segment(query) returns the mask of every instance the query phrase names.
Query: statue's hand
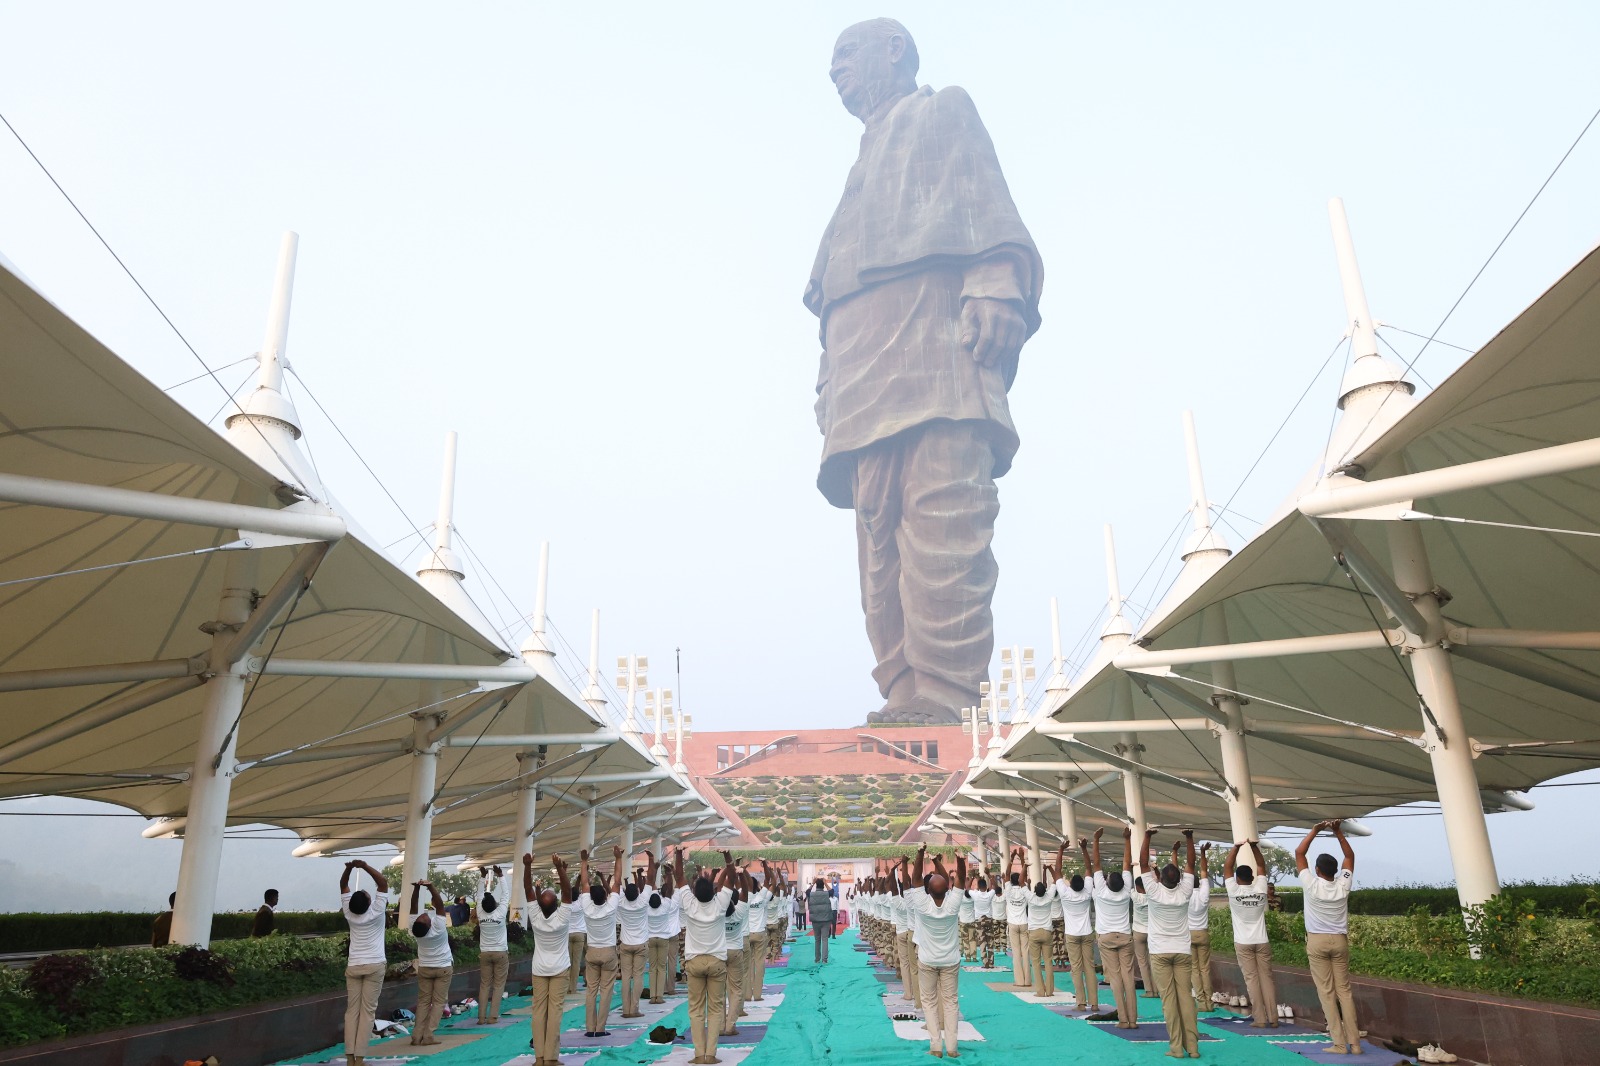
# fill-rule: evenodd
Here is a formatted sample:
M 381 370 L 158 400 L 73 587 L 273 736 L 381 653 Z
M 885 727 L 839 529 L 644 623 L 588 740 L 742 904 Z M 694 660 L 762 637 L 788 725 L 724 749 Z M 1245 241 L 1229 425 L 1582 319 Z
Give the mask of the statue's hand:
M 993 366 L 1017 356 L 1026 337 L 1026 324 L 1020 311 L 1009 301 L 975 296 L 964 301 L 961 316 L 962 343 L 976 361 L 985 366 Z

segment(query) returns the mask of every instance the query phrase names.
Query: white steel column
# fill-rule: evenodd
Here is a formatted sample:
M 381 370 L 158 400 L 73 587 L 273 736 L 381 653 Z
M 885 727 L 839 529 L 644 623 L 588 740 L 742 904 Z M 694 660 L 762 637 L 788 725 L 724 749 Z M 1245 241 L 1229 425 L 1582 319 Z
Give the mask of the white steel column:
M 588 667 L 588 683 L 583 694 L 584 701 L 590 708 L 596 720 L 602 724 L 606 723 L 606 701 L 599 685 L 599 640 L 600 612 L 598 607 L 592 611 L 590 649 Z
M 596 835 L 596 822 L 598 790 L 596 786 L 591 785 L 584 790 L 588 803 L 583 812 L 582 817 L 580 836 L 580 848 L 591 851 L 591 861 L 596 857 L 592 853 L 595 845 Z
M 1036 816 L 1030 810 L 1023 813 L 1026 846 L 1028 853 L 1027 867 L 1030 886 L 1041 880 L 1041 863 L 1039 839 Z
M 190 792 L 171 933 L 172 943 L 209 946 L 232 780 L 238 721 L 241 715 L 248 673 L 245 663 L 249 649 L 235 662 L 222 662 L 234 631 L 249 618 L 258 553 L 246 551 L 229 554 L 224 588 L 213 633 L 212 653 L 194 765 L 189 780 Z
M 997 835 L 998 849 L 1000 853 L 1000 877 L 1004 882 L 1011 855 L 1011 847 L 1008 828 L 1003 816 L 997 823 Z
M 1121 596 L 1113 529 L 1109 523 L 1104 526 L 1104 543 L 1111 617 L 1102 631 L 1100 641 L 1115 653 L 1127 648 L 1131 644 L 1132 628 L 1122 613 L 1124 600 Z M 1121 772 L 1124 794 L 1124 805 L 1136 839 L 1141 839 L 1146 827 L 1142 773 L 1124 768 Z M 1133 719 L 1131 680 L 1124 673 L 1113 681 L 1113 704 L 1110 717 L 1114 720 L 1129 720 Z M 1141 749 L 1136 732 L 1129 731 L 1118 734 L 1116 753 L 1134 763 L 1141 763 Z
M 442 723 L 443 717 L 437 714 L 413 714 L 413 749 L 406 821 L 403 882 L 398 898 L 400 927 L 407 927 L 412 916 L 409 907 L 409 893 L 404 889 L 414 882 L 428 878 L 433 817 L 433 801 L 436 784 L 440 744 L 428 742 L 428 735 Z M 422 683 L 425 690 L 431 687 L 429 683 Z
M 538 785 L 525 785 L 517 791 L 517 807 L 511 842 L 510 869 L 513 883 L 512 902 L 513 907 L 523 907 L 532 901 L 525 900 L 521 874 L 521 859 L 524 854 L 533 853 L 535 846 L 533 831 L 537 817 Z M 531 752 L 517 754 L 517 771 L 519 775 L 530 772 L 536 767 L 539 757 Z
M 1256 801 L 1245 736 L 1245 721 L 1232 661 L 1220 661 L 1212 664 L 1214 691 L 1212 702 L 1226 719 L 1226 724 L 1215 727 L 1219 739 L 1233 841 L 1237 843 L 1259 839 Z M 1208 643 L 1228 644 L 1227 622 L 1221 606 L 1208 609 L 1205 621 Z
M 1394 576 L 1399 587 L 1412 597 L 1413 603 L 1430 628 L 1410 650 L 1418 690 L 1431 714 L 1422 723 L 1424 745 L 1430 756 L 1460 899 L 1463 906 L 1481 904 L 1499 893 L 1499 884 L 1474 765 L 1471 743 L 1464 722 L 1450 658 L 1441 641 L 1444 628 L 1438 591 L 1434 584 L 1420 529 L 1412 523 L 1390 522 L 1388 528 Z
M 1060 819 L 1064 836 L 1069 843 L 1076 845 L 1079 838 L 1076 804 L 1072 799 L 1062 798 L 1059 802 Z M 1076 780 L 1074 776 L 1060 773 L 1057 778 L 1058 790 L 1065 795 Z
M 624 824 L 622 838 L 623 860 L 627 867 L 631 867 L 632 859 L 635 849 L 635 822 L 630 818 Z

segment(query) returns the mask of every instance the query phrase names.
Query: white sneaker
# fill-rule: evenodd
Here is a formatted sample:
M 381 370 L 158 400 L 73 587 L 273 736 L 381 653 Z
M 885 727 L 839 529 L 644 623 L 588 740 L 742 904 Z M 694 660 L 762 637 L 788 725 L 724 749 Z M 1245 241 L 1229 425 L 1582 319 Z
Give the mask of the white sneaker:
M 1417 1058 L 1419 1062 L 1426 1063 L 1437 1063 L 1441 1061 L 1437 1056 L 1439 1049 L 1430 1044 L 1419 1047 L 1417 1053 Z

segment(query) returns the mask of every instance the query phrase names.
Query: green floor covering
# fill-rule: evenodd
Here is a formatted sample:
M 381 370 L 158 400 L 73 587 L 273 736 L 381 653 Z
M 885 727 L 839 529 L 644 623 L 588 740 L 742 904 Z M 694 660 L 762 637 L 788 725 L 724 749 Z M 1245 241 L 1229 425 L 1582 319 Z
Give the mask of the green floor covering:
M 768 972 L 768 984 L 786 984 L 783 1002 L 773 1014 L 766 1036 L 744 1060 L 745 1066 L 783 1066 L 827 1062 L 848 1066 L 929 1063 L 927 1042 L 898 1039 L 882 1003 L 883 986 L 872 974 L 866 952 L 855 951 L 856 932 L 852 929 L 833 940 L 830 963 L 818 966 L 810 961 L 811 950 L 805 939 L 797 940 L 788 968 Z M 961 972 L 959 991 L 962 1016 L 986 1039 L 961 1043 L 961 1062 L 969 1066 L 1016 1066 L 1020 1062 L 1067 1062 L 1114 1066 L 1168 1063 L 1166 1043 L 1130 1043 L 1088 1023 L 1055 1015 L 1044 1007 L 986 986 L 1008 979 L 1008 969 L 983 973 Z M 521 1015 L 519 1025 L 487 1034 L 469 1045 L 412 1060 L 422 1066 L 499 1066 L 529 1053 L 530 1023 Z M 1307 1060 L 1263 1038 L 1213 1032 L 1220 1039 L 1201 1044 L 1201 1060 L 1233 1066 L 1306 1066 Z M 634 1045 L 604 1050 L 587 1061 L 594 1066 L 633 1066 L 663 1057 L 669 1048 L 648 1043 L 645 1028 Z M 403 1036 L 387 1046 L 374 1044 L 369 1055 L 406 1055 L 410 1048 Z M 343 1055 L 342 1044 L 288 1062 L 295 1064 L 313 1063 Z M 686 1030 L 688 1008 L 682 1003 L 658 1023 Z M 1141 997 L 1139 1019 L 1160 1021 L 1159 1001 Z M 471 1014 L 443 1026 L 442 1031 L 475 1032 Z M 565 1013 L 563 1029 L 582 1028 L 582 1006 Z M 528 1005 L 526 997 L 506 1000 L 506 1009 Z M 1100 989 L 1102 1006 L 1110 1009 L 1110 990 Z

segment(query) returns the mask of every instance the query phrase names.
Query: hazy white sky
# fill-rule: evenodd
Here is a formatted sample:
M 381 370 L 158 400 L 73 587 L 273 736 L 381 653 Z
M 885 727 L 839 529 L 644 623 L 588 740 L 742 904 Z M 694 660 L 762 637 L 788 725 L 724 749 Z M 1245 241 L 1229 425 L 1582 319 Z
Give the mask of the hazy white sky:
M 1012 404 L 1024 447 L 1000 488 L 998 638 L 1048 649 L 1048 597 L 1059 596 L 1069 643 L 1091 627 L 1104 596 L 1100 524 L 1116 524 L 1125 590 L 1151 607 L 1176 566 L 1162 547 L 1186 503 L 1179 412 L 1195 410 L 1212 497 L 1232 500 L 1235 545 L 1278 500 L 1326 437 L 1340 368 L 1329 367 L 1247 483 L 1239 483 L 1339 337 L 1343 320 L 1324 202 L 1345 197 L 1375 315 L 1398 328 L 1430 333 L 1600 102 L 1593 58 L 1600 7 L 1574 4 L 1089 5 L 924 3 L 902 13 L 848 3 L 648 5 L 7 5 L 0 10 L 0 107 L 213 367 L 243 359 L 259 346 L 279 233 L 302 234 L 289 350 L 308 441 L 326 483 L 398 557 L 432 518 L 443 433 L 462 432 L 457 518 L 479 602 L 521 642 L 540 539 L 553 542 L 552 616 L 565 638 L 584 647 L 589 609 L 602 609 L 603 655 L 649 653 L 658 685 L 683 647 L 681 701 L 700 727 L 850 725 L 878 705 L 858 601 L 852 519 L 814 491 L 816 329 L 798 297 L 860 134 L 825 76 L 837 31 L 866 16 L 896 13 L 916 35 L 926 84 L 961 84 L 974 96 L 1046 265 L 1042 329 L 1025 350 Z M 200 369 L 8 134 L 0 130 L 0 253 L 157 384 L 175 384 Z M 1470 349 L 1487 339 L 1600 239 L 1600 134 L 1590 134 L 1439 336 Z M 1445 852 L 1434 823 L 1381 822 L 1400 877 L 1438 877 Z M 308 386 L 406 509 L 399 513 L 309 399 Z M 223 405 L 216 385 L 202 380 L 172 393 L 204 419 Z M 1465 356 L 1435 344 L 1416 369 L 1435 384 Z M 254 862 L 289 845 L 245 844 Z M 1516 817 L 1519 826 L 1555 824 L 1543 813 Z M 1407 359 L 1421 341 L 1389 335 Z

